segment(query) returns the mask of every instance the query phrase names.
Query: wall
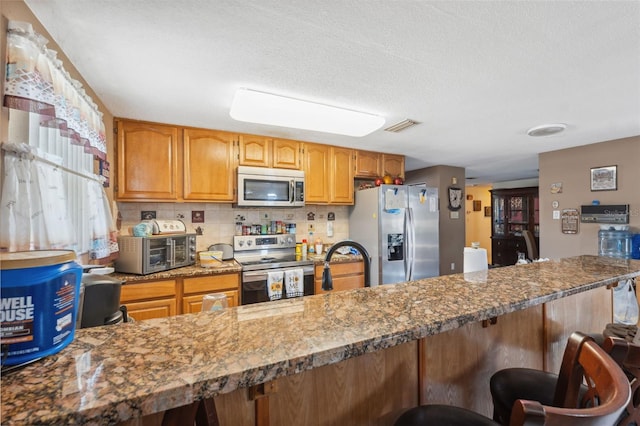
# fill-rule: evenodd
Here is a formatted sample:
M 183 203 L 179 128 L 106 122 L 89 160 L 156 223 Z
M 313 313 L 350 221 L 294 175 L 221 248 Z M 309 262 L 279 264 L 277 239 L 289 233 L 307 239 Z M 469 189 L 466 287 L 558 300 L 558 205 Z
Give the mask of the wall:
M 553 209 L 552 204 L 554 200 L 559 202 L 558 210 L 573 208 L 580 210 L 581 205 L 591 204 L 592 200 L 597 199 L 603 204 L 630 204 L 630 225 L 636 232 L 640 232 L 640 191 L 638 187 L 640 180 L 640 136 L 633 137 L 539 154 L 540 234 L 540 257 L 555 258 L 585 254 L 597 254 L 597 235 L 600 225 L 579 223 L 578 233 L 574 235 L 561 233 L 561 220 L 553 219 Z M 590 187 L 590 168 L 595 167 L 617 165 L 617 190 L 591 192 Z M 551 194 L 551 184 L 562 183 L 562 193 Z
M 438 188 L 439 193 L 440 205 L 439 239 L 440 243 L 440 275 L 463 272 L 463 254 L 465 242 L 465 207 L 455 212 L 448 210 L 448 186 L 454 186 L 464 189 L 465 175 L 465 168 L 446 166 L 435 166 L 406 172 L 406 183 L 425 183 L 429 186 Z M 463 192 L 463 199 L 467 196 Z
M 466 186 L 465 209 L 465 246 L 470 247 L 472 242 L 479 242 L 481 247 L 487 249 L 487 258 L 489 265 L 491 262 L 491 194 L 489 191 L 493 187 L 486 185 L 480 186 Z M 473 208 L 474 201 L 479 201 L 481 205 L 480 211 L 474 211 Z M 485 208 L 489 208 L 489 216 L 485 215 Z M 469 196 L 471 196 L 472 200 L 468 200 Z
M 320 238 L 326 244 L 331 244 L 348 238 L 348 206 L 323 206 L 309 205 L 303 208 L 291 209 L 265 208 L 234 208 L 232 204 L 208 203 L 127 203 L 119 202 L 118 206 L 122 218 L 121 235 L 131 234 L 130 228 L 141 221 L 141 211 L 155 211 L 157 219 L 179 219 L 185 222 L 188 232 L 196 232 L 197 228 L 202 229 L 202 235 L 196 238 L 197 251 L 206 250 L 210 244 L 225 243 L 232 244 L 235 227 L 236 217 L 243 216 L 245 224 L 261 224 L 265 213 L 269 215 L 271 220 L 296 223 L 296 239 L 299 243 L 304 237 L 308 240 Z M 327 237 L 327 218 L 329 212 L 333 212 L 335 216 L 333 237 Z M 204 223 L 192 223 L 192 211 L 204 211 Z M 312 235 L 309 230 L 309 225 L 313 225 L 314 230 Z M 313 213 L 314 220 L 309 220 L 309 213 Z

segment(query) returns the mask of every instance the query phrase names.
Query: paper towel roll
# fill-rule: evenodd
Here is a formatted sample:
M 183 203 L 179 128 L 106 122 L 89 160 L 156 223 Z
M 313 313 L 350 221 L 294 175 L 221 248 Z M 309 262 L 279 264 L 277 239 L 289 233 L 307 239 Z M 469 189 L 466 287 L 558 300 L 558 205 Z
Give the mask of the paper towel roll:
M 464 247 L 464 258 L 463 273 L 486 270 L 488 269 L 487 257 L 487 253 L 486 249 L 482 248 L 478 248 Z

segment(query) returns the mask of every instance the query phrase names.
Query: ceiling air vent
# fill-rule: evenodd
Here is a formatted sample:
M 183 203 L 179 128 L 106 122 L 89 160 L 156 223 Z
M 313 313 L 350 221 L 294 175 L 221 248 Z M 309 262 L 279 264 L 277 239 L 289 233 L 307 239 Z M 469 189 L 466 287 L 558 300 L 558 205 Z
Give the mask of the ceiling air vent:
M 396 133 L 404 130 L 415 125 L 420 124 L 419 122 L 413 120 L 407 119 L 393 125 L 383 130 L 391 132 L 396 132 Z

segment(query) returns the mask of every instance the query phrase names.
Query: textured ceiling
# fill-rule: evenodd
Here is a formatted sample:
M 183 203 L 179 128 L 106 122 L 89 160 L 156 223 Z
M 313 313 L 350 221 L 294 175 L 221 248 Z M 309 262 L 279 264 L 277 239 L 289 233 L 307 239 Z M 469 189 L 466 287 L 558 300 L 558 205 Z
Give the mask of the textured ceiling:
M 437 165 L 464 166 L 469 183 L 487 183 L 537 177 L 537 153 L 640 134 L 640 1 L 392 1 L 384 0 L 334 1 L 265 0 L 207 1 L 179 0 L 24 0 L 114 116 L 304 140 L 405 155 L 408 170 Z M 399 134 L 378 130 L 366 137 L 356 138 L 236 122 L 228 116 L 232 96 L 239 86 L 384 115 L 389 126 L 408 117 L 422 123 Z M 537 138 L 526 136 L 527 128 L 554 121 L 568 124 L 563 134 Z

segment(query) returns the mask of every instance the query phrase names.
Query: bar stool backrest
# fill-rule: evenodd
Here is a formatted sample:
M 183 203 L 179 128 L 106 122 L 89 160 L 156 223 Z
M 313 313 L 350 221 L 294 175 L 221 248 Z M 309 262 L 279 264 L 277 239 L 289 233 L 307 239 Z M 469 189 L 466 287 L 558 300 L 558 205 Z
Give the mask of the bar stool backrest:
M 589 336 L 576 332 L 570 336 L 564 355 L 554 398 L 554 406 L 545 406 L 536 401 L 518 400 L 514 403 L 510 421 L 511 426 L 535 425 L 556 426 L 610 426 L 615 424 L 631 399 L 631 391 L 627 377 L 615 360 Z M 618 344 L 628 348 L 628 344 L 620 339 L 609 338 L 611 346 Z M 582 383 L 589 388 L 582 398 L 579 396 Z

